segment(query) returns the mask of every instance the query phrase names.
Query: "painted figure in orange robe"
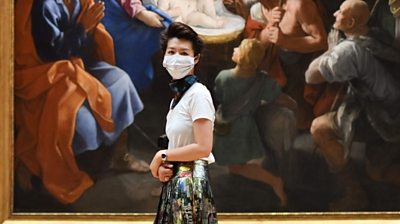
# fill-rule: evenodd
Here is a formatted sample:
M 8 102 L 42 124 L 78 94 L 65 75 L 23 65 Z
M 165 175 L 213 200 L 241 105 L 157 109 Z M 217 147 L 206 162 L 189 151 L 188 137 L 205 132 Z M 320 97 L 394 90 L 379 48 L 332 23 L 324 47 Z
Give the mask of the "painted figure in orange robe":
M 15 150 L 17 179 L 23 188 L 29 188 L 30 182 L 27 173 L 40 177 L 45 188 L 61 203 L 73 203 L 94 183 L 89 175 L 79 169 L 75 157 L 89 150 L 96 150 L 103 145 L 110 146 L 120 157 L 112 162 L 122 161 L 128 163 L 129 170 L 129 155 L 120 152 L 126 152 L 126 127 L 133 122 L 135 114 L 142 110 L 143 106 L 134 86 L 125 72 L 113 66 L 114 60 L 113 43 L 110 36 L 99 22 L 104 15 L 104 3 L 94 3 L 90 0 L 18 0 L 15 4 L 15 125 L 16 135 Z

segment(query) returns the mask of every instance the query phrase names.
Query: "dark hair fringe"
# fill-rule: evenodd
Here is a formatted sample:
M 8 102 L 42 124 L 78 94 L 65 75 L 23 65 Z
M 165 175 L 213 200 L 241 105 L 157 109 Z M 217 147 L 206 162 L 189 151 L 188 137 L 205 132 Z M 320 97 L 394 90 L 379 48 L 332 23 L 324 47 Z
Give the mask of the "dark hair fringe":
M 163 32 L 162 32 L 160 40 L 161 44 L 161 48 L 165 53 L 167 46 L 169 40 L 175 37 L 179 39 L 183 39 L 186 40 L 191 41 L 195 56 L 201 53 L 203 48 L 204 44 L 202 40 L 198 34 L 189 26 L 183 23 L 179 22 L 174 22 Z

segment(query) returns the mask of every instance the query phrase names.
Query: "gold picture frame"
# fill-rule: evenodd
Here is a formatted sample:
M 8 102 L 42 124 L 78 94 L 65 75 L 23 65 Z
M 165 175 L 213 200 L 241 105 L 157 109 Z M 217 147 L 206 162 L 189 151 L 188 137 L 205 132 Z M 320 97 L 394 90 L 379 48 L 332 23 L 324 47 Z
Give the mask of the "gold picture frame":
M 52 223 L 101 223 L 105 224 L 112 223 L 118 223 L 122 224 L 133 223 L 152 223 L 154 214 L 146 213 L 131 214 L 99 213 L 54 213 L 50 214 L 40 213 L 14 213 L 13 210 L 13 68 L 14 16 L 14 0 L 2 0 L 0 3 L 0 53 L 0 100 L 3 106 L 0 109 L 0 199 L 0 223 L 8 224 L 15 223 L 22 224 L 39 223 L 43 224 Z M 226 213 L 218 214 L 221 220 L 220 223 L 235 223 L 239 224 L 243 223 L 278 223 L 291 224 L 295 223 L 304 224 L 324 223 L 325 224 L 337 223 L 366 224 L 390 224 L 400 222 L 400 212 L 357 212 L 353 213 L 250 213 Z

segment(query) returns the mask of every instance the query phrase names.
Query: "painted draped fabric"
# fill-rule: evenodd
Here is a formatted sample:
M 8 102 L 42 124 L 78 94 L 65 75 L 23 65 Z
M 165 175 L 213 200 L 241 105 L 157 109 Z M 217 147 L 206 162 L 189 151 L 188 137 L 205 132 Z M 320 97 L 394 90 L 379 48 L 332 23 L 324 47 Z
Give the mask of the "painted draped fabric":
M 116 65 L 128 73 L 134 84 L 137 89 L 140 90 L 144 89 L 150 85 L 153 78 L 152 58 L 155 53 L 160 50 L 160 34 L 172 21 L 168 15 L 152 5 L 147 5 L 143 6 L 136 0 L 128 0 L 119 2 L 119 0 L 105 0 L 105 16 L 102 21 L 107 30 L 111 35 L 114 41 Z M 148 26 L 134 17 L 138 12 L 144 9 L 143 7 L 160 15 L 164 20 L 162 21 L 164 28 L 156 28 Z
M 112 39 L 101 24 L 96 27 L 92 36 L 87 36 L 82 27 L 78 24 L 83 14 L 93 2 L 88 0 L 74 0 L 71 16 L 61 0 L 17 0 L 15 7 L 15 116 L 16 137 L 15 148 L 16 158 L 23 162 L 34 175 L 40 176 L 45 187 L 56 199 L 63 203 L 71 203 L 78 199 L 86 189 L 92 186 L 93 182 L 87 174 L 79 170 L 74 157 L 76 153 L 71 147 L 74 143 L 79 129 L 79 117 L 87 118 L 91 116 L 95 122 L 95 126 L 91 126 L 99 133 L 107 133 L 116 137 L 122 126 L 112 120 L 114 116 L 115 97 L 113 91 L 116 87 L 110 88 L 118 78 L 109 77 L 117 73 L 122 79 L 125 75 L 121 70 L 113 69 L 114 56 Z M 136 105 L 120 105 L 120 107 L 131 107 L 126 116 L 133 118 L 132 111 L 138 111 L 143 107 L 132 84 L 124 86 L 125 92 L 121 97 L 136 99 Z M 98 144 L 113 140 L 109 138 L 102 141 L 103 135 L 97 135 Z
M 263 73 L 258 73 L 256 76 L 248 78 L 241 78 L 235 75 L 229 70 L 222 70 L 215 79 L 215 98 L 223 107 L 228 108 L 236 104 L 236 100 L 240 99 L 242 95 L 254 97 L 254 99 L 241 100 L 245 105 L 246 101 L 250 101 L 250 109 L 240 111 L 241 115 L 231 122 L 229 132 L 225 135 L 214 134 L 213 152 L 215 156 L 217 163 L 221 165 L 244 164 L 253 159 L 261 158 L 265 153 L 265 149 L 261 139 L 255 118 L 255 112 L 262 100 L 268 103 L 273 102 L 280 93 L 281 95 L 281 90 L 278 84 Z M 248 95 L 246 92 L 253 88 L 259 89 L 254 96 Z
M 371 28 L 367 36 L 361 36 L 357 38 L 344 40 L 334 47 L 330 52 L 323 55 L 320 60 L 319 70 L 324 78 L 327 82 L 350 82 L 351 92 L 354 94 L 347 94 L 354 97 L 356 103 L 352 103 L 350 100 L 345 101 L 341 112 L 349 108 L 350 114 L 352 110 L 365 110 L 369 122 L 382 139 L 388 142 L 395 142 L 400 140 L 400 107 L 398 103 L 400 100 L 400 72 L 400 52 L 392 46 L 393 40 L 388 43 L 383 42 L 383 38 L 384 34 Z M 338 123 L 343 133 L 355 130 L 353 129 L 344 127 L 346 117 L 342 116 Z

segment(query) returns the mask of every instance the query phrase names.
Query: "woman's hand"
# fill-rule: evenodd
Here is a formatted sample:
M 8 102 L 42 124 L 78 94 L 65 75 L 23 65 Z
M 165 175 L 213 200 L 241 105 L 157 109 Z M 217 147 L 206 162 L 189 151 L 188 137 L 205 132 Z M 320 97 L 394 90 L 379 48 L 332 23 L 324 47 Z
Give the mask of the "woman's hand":
M 159 165 L 158 173 L 158 177 L 161 182 L 166 182 L 170 180 L 173 174 L 173 169 L 172 171 L 173 165 L 169 163 L 163 163 L 160 167 Z
M 159 176 L 158 172 L 159 168 L 162 164 L 161 154 L 164 152 L 164 154 L 166 150 L 159 150 L 154 156 L 152 161 L 150 165 L 150 169 L 153 176 L 153 177 L 158 178 L 159 178 Z

